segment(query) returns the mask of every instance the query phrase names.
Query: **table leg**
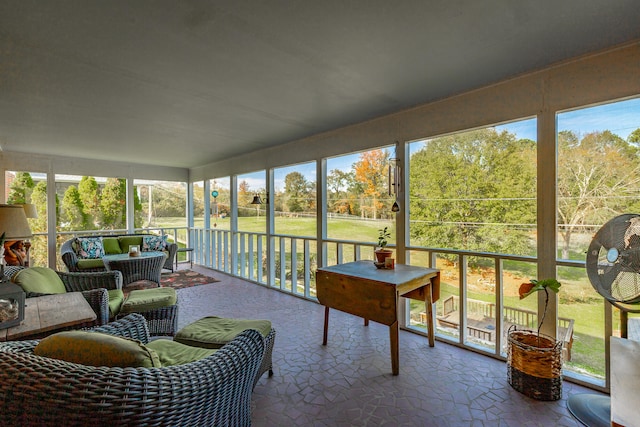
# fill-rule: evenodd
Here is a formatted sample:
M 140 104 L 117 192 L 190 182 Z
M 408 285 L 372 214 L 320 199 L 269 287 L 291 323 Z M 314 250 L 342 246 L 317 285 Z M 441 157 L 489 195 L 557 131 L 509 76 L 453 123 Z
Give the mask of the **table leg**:
M 432 285 L 430 281 L 425 287 L 425 306 L 427 317 L 427 325 L 429 345 L 430 347 L 434 347 L 435 343 L 435 334 L 433 316 L 433 308 Z
M 392 375 L 399 375 L 399 324 L 397 320 L 390 326 L 390 345 L 391 353 Z
M 325 305 L 324 329 L 323 336 L 323 345 L 327 345 L 328 327 L 329 311 L 329 307 Z

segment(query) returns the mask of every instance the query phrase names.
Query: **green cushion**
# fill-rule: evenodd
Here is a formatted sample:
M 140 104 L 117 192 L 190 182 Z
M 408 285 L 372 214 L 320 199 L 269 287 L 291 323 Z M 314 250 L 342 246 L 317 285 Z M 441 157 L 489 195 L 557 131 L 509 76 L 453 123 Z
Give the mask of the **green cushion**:
M 175 305 L 177 301 L 177 295 L 174 288 L 166 287 L 161 287 L 159 288 L 136 290 L 131 291 L 122 306 L 120 312 L 121 314 L 136 313 L 142 313 L 147 311 L 170 306 Z
M 122 236 L 118 237 L 121 253 L 129 253 L 129 245 L 138 245 L 142 249 L 142 235 L 131 235 L 129 236 Z
M 103 240 L 103 244 L 104 250 L 107 255 L 120 254 L 122 253 L 119 243 L 119 241 L 117 237 L 104 237 Z
M 12 281 L 22 287 L 23 290 L 27 293 L 31 292 L 45 294 L 57 294 L 66 293 L 66 289 L 63 282 L 55 271 L 46 267 L 32 267 L 23 269 L 14 274 L 12 278 Z
M 210 316 L 198 320 L 184 327 L 175 335 L 174 340 L 187 345 L 206 348 L 219 348 L 232 340 L 243 331 L 249 329 L 253 329 L 257 330 L 265 337 L 269 334 L 272 328 L 270 320 L 233 319 Z
M 43 339 L 34 349 L 34 353 L 39 356 L 47 357 L 90 366 L 127 367 L 161 367 L 160 360 L 156 352 L 137 341 L 101 333 L 82 331 L 67 331 L 57 333 Z
M 124 292 L 120 289 L 112 289 L 108 291 L 109 301 L 108 305 L 109 305 L 110 318 L 112 318 L 119 314 L 122 305 L 124 301 Z
M 155 351 L 158 356 L 162 366 L 169 366 L 187 364 L 207 357 L 216 352 L 218 350 L 193 347 L 176 342 L 172 340 L 164 339 L 157 339 L 147 344 L 147 347 Z
M 104 268 L 104 263 L 102 259 L 100 258 L 96 258 L 98 259 L 78 259 L 77 267 L 81 270 L 83 269 L 100 268 L 100 267 Z

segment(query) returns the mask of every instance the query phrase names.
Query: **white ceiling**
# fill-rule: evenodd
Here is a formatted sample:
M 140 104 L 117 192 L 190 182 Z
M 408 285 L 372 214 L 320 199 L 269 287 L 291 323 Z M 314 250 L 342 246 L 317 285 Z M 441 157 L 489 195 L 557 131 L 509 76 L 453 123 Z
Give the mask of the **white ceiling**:
M 3 150 L 182 167 L 194 167 L 345 126 L 495 82 L 569 58 L 640 38 L 640 7 L 637 0 L 481 0 L 235 0 L 229 1 L 75 0 L 0 0 L 0 146 Z

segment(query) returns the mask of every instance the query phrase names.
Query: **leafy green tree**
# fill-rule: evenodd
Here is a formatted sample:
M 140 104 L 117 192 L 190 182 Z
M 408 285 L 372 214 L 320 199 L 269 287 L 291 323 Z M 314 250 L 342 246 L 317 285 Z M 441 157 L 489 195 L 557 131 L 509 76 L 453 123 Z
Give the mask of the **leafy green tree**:
M 308 211 L 310 206 L 309 202 L 312 186 L 300 172 L 295 171 L 286 175 L 285 182 L 284 196 L 286 200 L 286 205 L 289 212 L 301 212 Z
M 590 224 L 602 224 L 612 217 L 628 211 L 633 207 L 638 208 L 637 196 L 640 189 L 640 163 L 638 159 L 638 148 L 609 131 L 605 130 L 587 134 L 581 139 L 571 131 L 563 131 L 558 134 L 558 217 L 562 242 L 562 258 L 570 260 L 570 243 L 574 234 Z
M 108 229 L 122 229 L 126 227 L 126 182 L 124 179 L 112 178 L 108 178 L 102 191 L 102 198 L 100 204 L 101 216 L 102 220 L 101 223 L 103 228 Z
M 253 214 L 254 209 L 249 209 L 252 208 L 251 202 L 253 198 L 254 192 L 251 191 L 249 183 L 243 179 L 238 185 L 238 196 L 237 194 L 238 202 L 238 216 L 248 216 Z
M 635 130 L 628 136 L 627 141 L 629 142 L 637 145 L 640 144 L 640 128 L 638 128 Z
M 411 237 L 416 244 L 432 247 L 452 248 L 492 252 L 530 254 L 534 249 L 531 238 L 536 217 L 536 188 L 535 143 L 529 140 L 519 140 L 512 134 L 488 128 L 435 138 L 426 142 L 424 147 L 410 158 L 410 209 L 412 218 Z
M 47 231 L 47 185 L 46 181 L 39 181 L 34 188 L 31 197 L 31 202 L 35 205 L 38 217 L 30 220 L 31 227 L 33 232 L 43 232 Z M 56 215 L 57 218 L 60 215 Z
M 88 218 L 88 224 L 91 229 L 95 228 L 100 217 L 100 189 L 98 184 L 94 177 L 83 176 L 78 185 L 78 191 L 84 207 L 84 211 Z
M 7 198 L 7 204 L 20 204 L 29 203 L 31 192 L 35 185 L 30 173 L 26 172 L 17 172 L 9 187 L 9 194 Z
M 134 228 L 141 228 L 143 225 L 143 219 L 142 204 L 139 193 L 136 186 L 134 186 L 133 194 L 134 202 Z
M 84 212 L 84 206 L 78 190 L 76 186 L 72 185 L 67 188 L 64 194 L 62 202 L 62 210 L 61 212 L 63 228 L 66 230 L 87 230 L 89 226 L 88 220 L 89 218 Z

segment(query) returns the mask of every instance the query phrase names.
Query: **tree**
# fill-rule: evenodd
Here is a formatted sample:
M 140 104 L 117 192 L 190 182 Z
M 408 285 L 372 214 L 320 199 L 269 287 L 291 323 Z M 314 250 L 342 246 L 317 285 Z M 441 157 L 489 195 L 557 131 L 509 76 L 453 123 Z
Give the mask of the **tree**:
M 108 178 L 102 191 L 102 198 L 100 204 L 102 223 L 103 228 L 114 229 L 121 229 L 126 227 L 126 182 L 124 179 L 112 178 Z
M 87 222 L 91 229 L 95 228 L 100 217 L 100 201 L 99 186 L 94 177 L 83 176 L 78 185 L 78 191 L 84 206 L 84 211 L 88 218 Z
M 17 172 L 9 187 L 9 194 L 7 198 L 7 204 L 20 204 L 29 203 L 31 192 L 35 185 L 30 173 L 26 172 Z
M 530 159 L 535 157 L 536 144 L 529 140 L 519 140 L 512 134 L 488 128 L 455 134 L 428 140 L 422 149 L 414 153 L 410 160 L 410 209 L 412 218 L 411 237 L 419 244 L 431 247 L 455 248 L 491 252 L 530 254 L 533 250 L 531 239 L 536 217 L 536 166 Z
M 640 163 L 638 159 L 638 148 L 607 130 L 588 133 L 581 140 L 573 132 L 563 131 L 558 134 L 558 216 L 562 241 L 562 258 L 570 259 L 569 249 L 572 237 L 576 232 L 591 224 L 602 224 L 612 217 L 627 211 L 634 204 L 640 189 Z
M 349 190 L 354 187 L 355 177 L 353 171 L 346 172 L 338 169 L 332 169 L 327 177 L 327 190 L 328 208 L 330 212 L 345 214 L 353 214 L 354 212 L 351 201 L 352 195 Z
M 253 192 L 251 192 L 249 183 L 243 179 L 238 185 L 238 216 L 247 216 L 252 214 L 252 210 L 246 209 L 250 207 L 253 196 Z M 245 209 L 239 209 L 244 207 Z
M 355 181 L 362 185 L 362 195 L 364 199 L 361 204 L 362 215 L 368 210 L 370 213 L 370 217 L 374 219 L 378 219 L 378 211 L 382 209 L 384 205 L 381 200 L 388 191 L 387 180 L 387 176 L 389 164 L 389 153 L 378 149 L 364 152 L 360 155 L 360 160 L 353 165 L 355 176 Z
M 76 186 L 72 185 L 67 188 L 64 194 L 62 202 L 62 222 L 65 230 L 84 230 L 88 229 L 88 217 L 84 212 L 84 206 L 78 190 Z
M 295 171 L 286 175 L 285 182 L 284 196 L 286 199 L 286 205 L 289 212 L 303 212 L 309 210 L 309 202 L 308 202 L 311 191 L 311 185 L 300 172 Z

